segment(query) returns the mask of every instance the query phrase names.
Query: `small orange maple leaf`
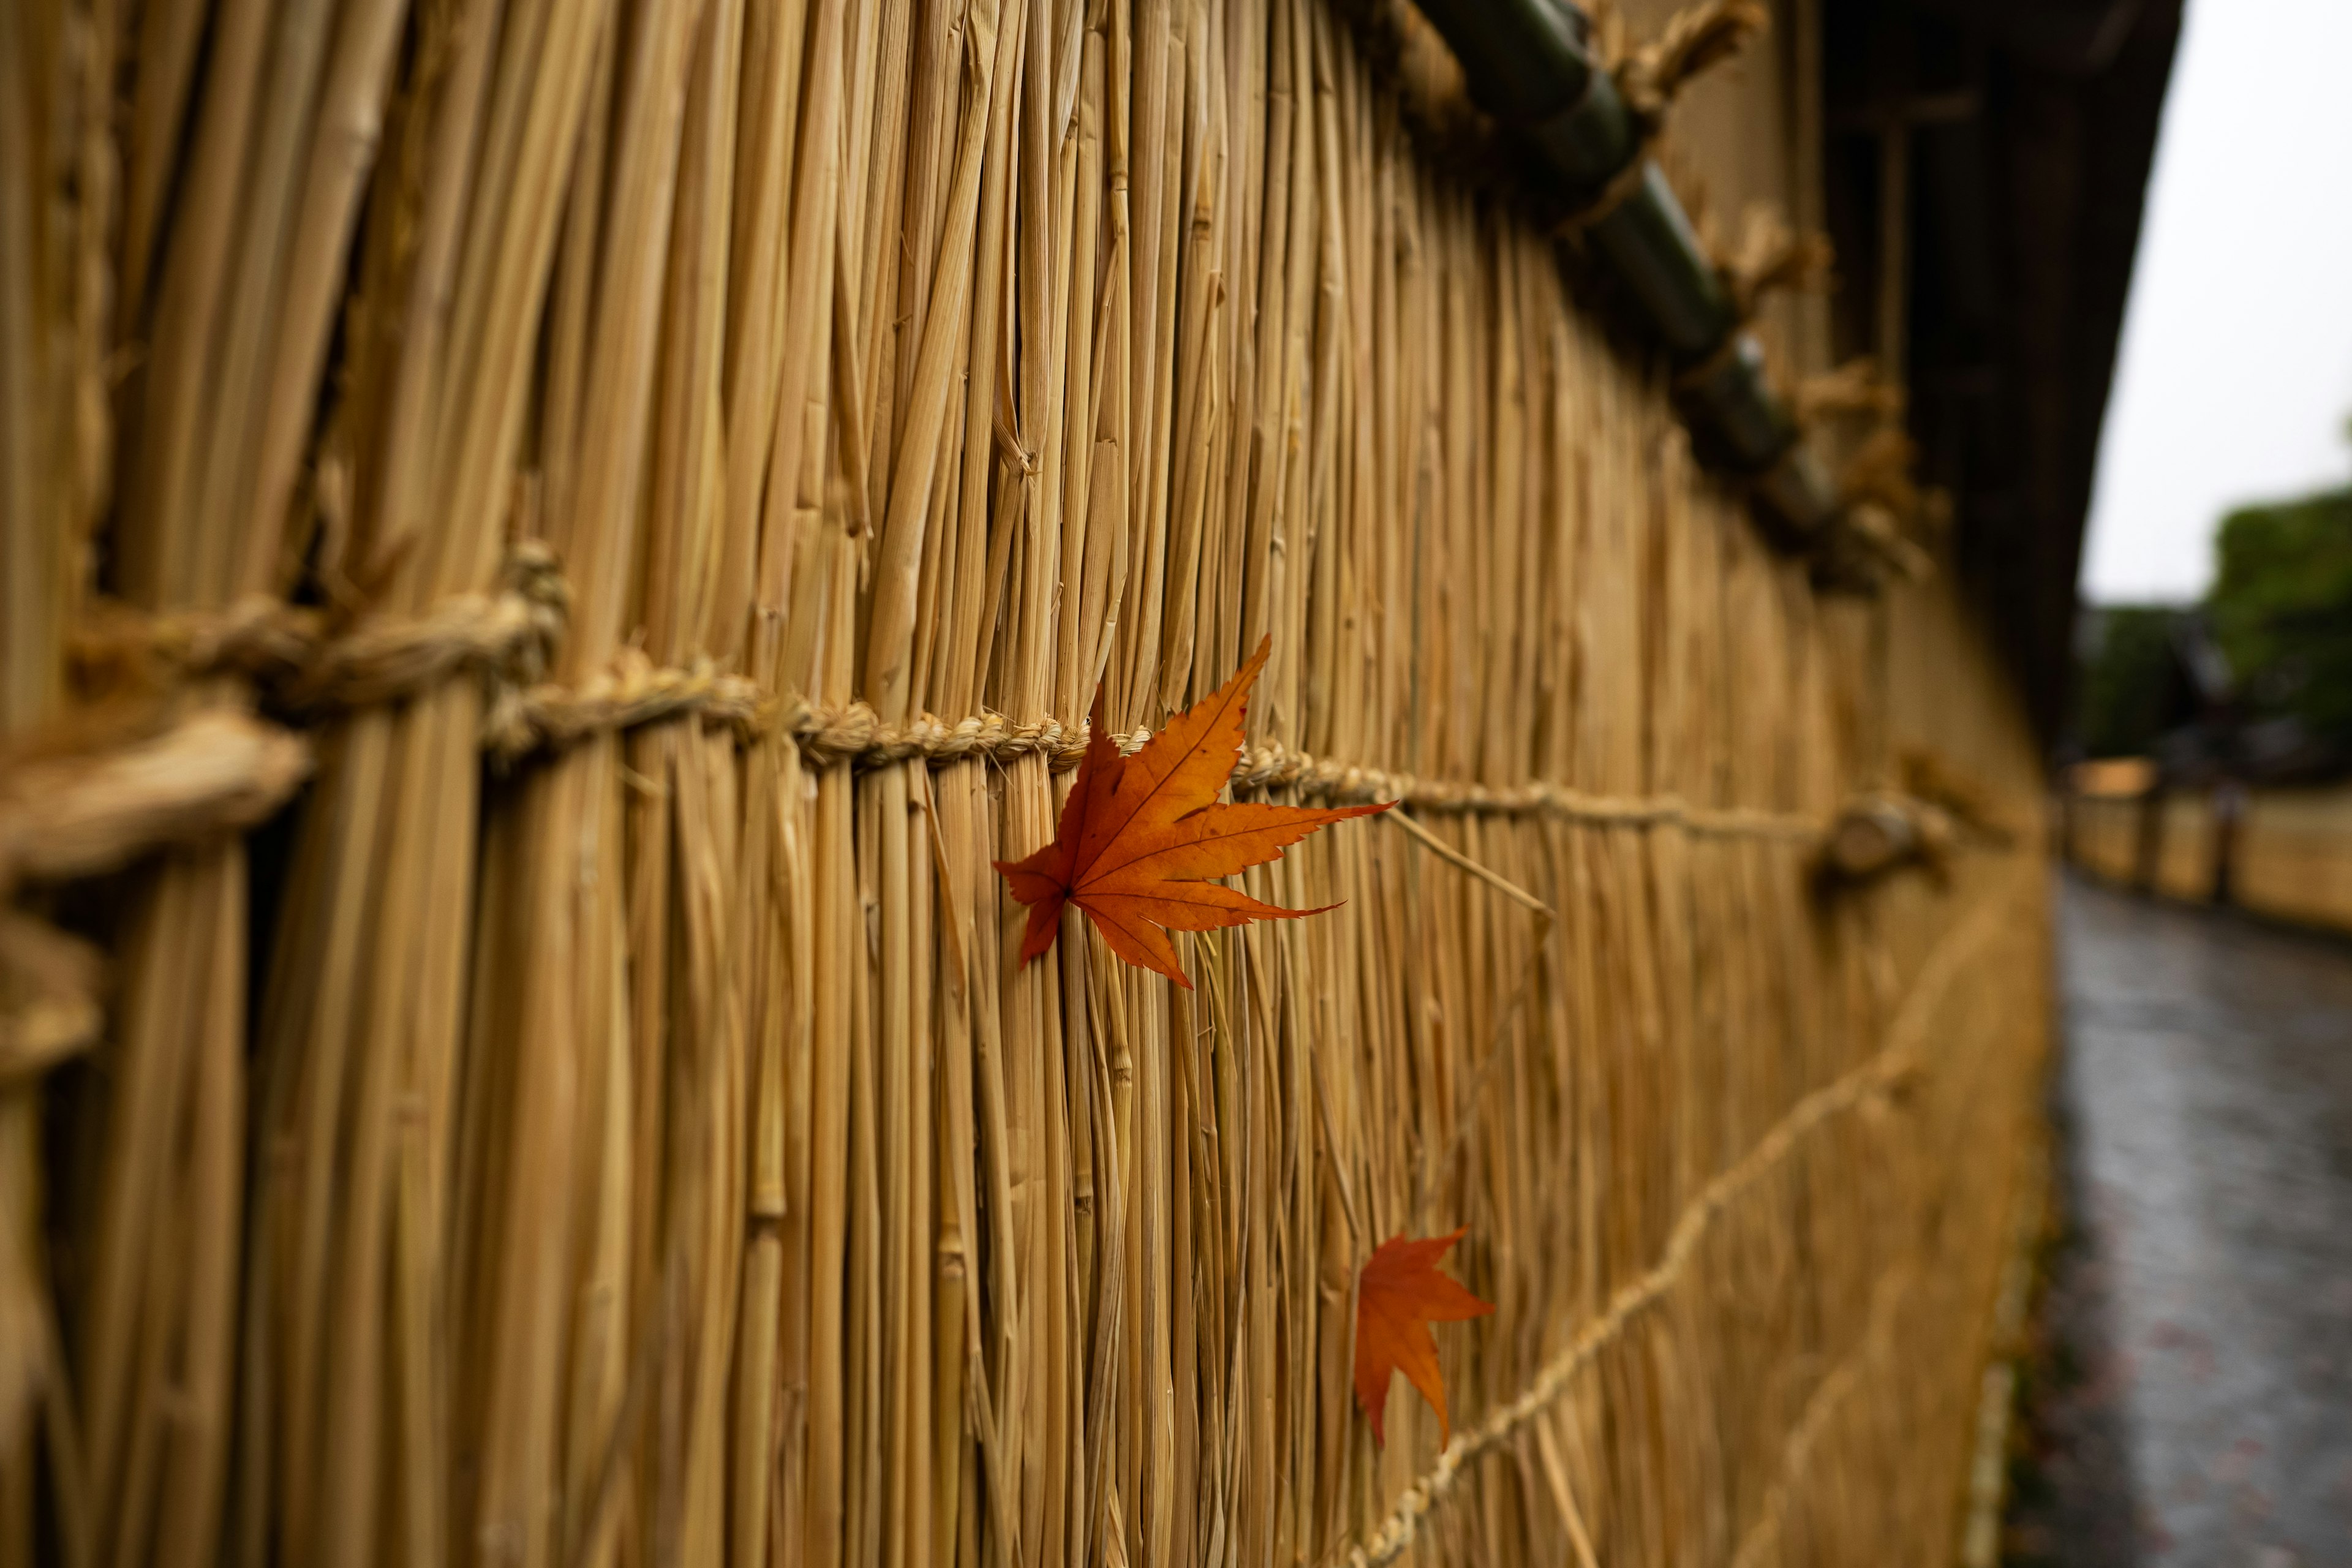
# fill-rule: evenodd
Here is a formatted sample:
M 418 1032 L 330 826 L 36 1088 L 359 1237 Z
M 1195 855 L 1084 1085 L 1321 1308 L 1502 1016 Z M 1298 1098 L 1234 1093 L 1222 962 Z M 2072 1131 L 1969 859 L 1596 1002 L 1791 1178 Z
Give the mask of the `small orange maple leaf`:
M 1451 1438 L 1444 1388 L 1429 1322 L 1469 1320 L 1491 1314 L 1496 1309 L 1437 1269 L 1438 1260 L 1466 1233 L 1466 1225 L 1447 1236 L 1411 1240 L 1401 1235 L 1381 1245 L 1360 1270 L 1354 1378 L 1357 1399 L 1370 1423 L 1376 1440 L 1384 1445 L 1383 1415 L 1392 1371 L 1402 1371 L 1438 1415 L 1443 1444 Z
M 1248 689 L 1269 658 L 1270 637 L 1224 686 L 1161 729 L 1131 756 L 1121 757 L 1105 723 L 1100 686 L 1091 707 L 1089 741 L 1052 842 L 1019 862 L 993 861 L 1029 913 L 1021 956 L 1025 964 L 1053 945 L 1066 902 L 1083 910 L 1118 957 L 1191 987 L 1165 931 L 1208 931 L 1265 918 L 1298 918 L 1322 910 L 1289 910 L 1262 902 L 1214 880 L 1278 858 L 1286 847 L 1330 823 L 1387 810 L 1392 803 L 1328 808 L 1214 804 L 1241 752 Z

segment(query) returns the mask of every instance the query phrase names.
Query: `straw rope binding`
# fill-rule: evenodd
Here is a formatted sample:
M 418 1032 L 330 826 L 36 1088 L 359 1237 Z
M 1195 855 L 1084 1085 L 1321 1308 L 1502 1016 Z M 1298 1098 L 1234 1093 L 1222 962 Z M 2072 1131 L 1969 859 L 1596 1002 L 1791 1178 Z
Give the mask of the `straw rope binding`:
M 236 832 L 259 823 L 284 802 L 311 768 L 309 744 L 291 731 L 233 710 L 216 709 L 196 713 L 162 731 L 89 754 L 34 758 L 0 772 L 0 886 L 74 879 L 110 871 L 154 848 Z
M 1455 1436 L 1429 1471 L 1403 1489 L 1383 1521 L 1348 1554 L 1351 1568 L 1373 1568 L 1394 1560 L 1411 1545 L 1426 1516 L 1447 1498 L 1471 1463 L 1508 1441 L 1566 1392 L 1582 1369 L 1657 1304 L 1684 1274 L 1715 1220 L 1733 1200 L 1785 1161 L 1811 1134 L 1834 1118 L 1885 1092 L 1917 1066 L 1924 1032 L 1947 988 L 1981 946 L 2012 919 L 2011 899 L 1996 896 L 1943 937 L 1915 979 L 1876 1055 L 1801 1100 L 1738 1162 L 1715 1177 L 1682 1212 L 1655 1266 L 1612 1299 L 1609 1306 L 1515 1398 L 1493 1410 L 1475 1427 Z
M 1678 403 L 1666 374 L 1719 342 L 1732 306 L 1801 270 L 1789 244 L 1673 258 L 1706 327 L 1629 337 L 1585 289 L 1631 236 L 1712 197 L 1805 212 L 1816 173 L 1764 117 L 1779 54 L 1674 107 L 1672 165 L 1646 157 L 1666 102 L 1754 28 L 1753 3 L 1696 6 L 1641 53 L 1589 51 L 1594 156 L 1540 195 L 1428 19 L 1403 1 L 680 0 L 255 0 L 196 9 L 40 0 L 0 12 L 0 1566 L 130 1563 L 1026 1564 L 1339 1562 L 1376 1539 L 1433 1562 L 1557 1562 L 1562 1521 L 1583 1564 L 1728 1558 L 1783 1473 L 1782 1539 L 1870 1562 L 1924 1561 L 1948 1537 L 1994 1247 L 1981 1164 L 2032 1109 L 2042 976 L 2007 941 L 1944 983 L 1911 1057 L 1871 1065 L 1938 941 L 1997 884 L 2042 900 L 2039 752 L 1947 584 L 1864 602 L 1817 593 L 1829 467 L 1809 451 L 1763 473 L 1810 522 L 1783 539 L 1709 463 L 1708 420 L 1779 401 L 1755 362 Z M 995 863 L 1052 837 L 1095 698 L 1123 747 L 1213 689 L 1269 640 L 1232 790 L 1412 807 L 1302 842 L 1237 885 L 1314 918 L 1174 937 L 1192 989 L 1130 970 L 1082 925 L 1024 965 Z M 1381 1238 L 1465 1228 L 1458 1274 L 1496 1312 L 1437 1337 L 1465 1437 L 1383 1537 L 1395 1493 L 1440 1458 L 1438 1415 L 1400 1389 L 1379 1442 L 1352 1399 L 1356 1278 Z M 1818 868 L 1840 808 L 1894 781 L 1958 819 L 2009 822 L 2022 853 L 1826 889 Z M 1544 232 L 1555 199 L 1589 198 L 1639 143 L 1586 268 Z M 1903 1267 L 1881 1357 L 1801 1411 Z M 1816 364 L 1825 312 L 1773 306 L 1771 347 Z
M 1760 0 L 1700 0 L 1677 11 L 1655 37 L 1624 55 L 1613 70 L 1619 90 L 1636 117 L 1654 129 L 1661 124 L 1677 95 L 1696 77 L 1735 57 L 1769 26 L 1769 13 Z
M 503 763 L 601 733 L 688 718 L 732 728 L 747 741 L 777 732 L 814 760 L 870 767 L 920 758 L 938 766 L 975 758 L 1001 763 L 1041 754 L 1055 773 L 1075 768 L 1088 744 L 1088 730 L 1050 719 L 1018 722 L 994 711 L 950 721 L 928 714 L 891 725 L 862 700 L 830 707 L 772 694 L 747 677 L 720 671 L 708 659 L 685 668 L 659 668 L 635 648 L 581 686 L 519 685 L 517 677 L 547 668 L 561 637 L 571 590 L 544 546 L 525 545 L 511 557 L 501 594 L 454 595 L 418 618 L 370 617 L 332 637 L 317 611 L 247 601 L 224 615 L 142 617 L 114 607 L 78 644 L 85 664 L 144 653 L 193 675 L 234 670 L 268 678 L 289 707 L 340 710 L 403 701 L 467 671 L 490 677 L 494 694 L 483 719 L 483 745 Z M 1751 808 L 1707 806 L 1669 795 L 1638 798 L 1591 795 L 1545 780 L 1505 786 L 1417 775 L 1309 755 L 1277 742 L 1245 747 L 1232 774 L 1235 790 L 1294 789 L 1310 798 L 1349 802 L 1398 801 L 1428 811 L 1466 815 L 1535 816 L 1619 825 L 1676 825 L 1703 835 L 1799 839 L 1816 837 L 1825 824 L 1812 816 Z M 1117 735 L 1122 752 L 1138 749 L 1150 733 L 1141 728 Z

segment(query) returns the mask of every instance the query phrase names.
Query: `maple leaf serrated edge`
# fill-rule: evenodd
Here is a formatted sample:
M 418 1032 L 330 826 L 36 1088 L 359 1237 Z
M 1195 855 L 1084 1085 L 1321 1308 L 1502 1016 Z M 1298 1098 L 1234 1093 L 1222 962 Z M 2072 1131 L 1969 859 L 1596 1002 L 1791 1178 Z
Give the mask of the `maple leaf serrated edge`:
M 1089 741 L 1053 840 L 1020 862 L 993 861 L 1016 900 L 1030 907 L 1020 959 L 1027 963 L 1052 947 L 1065 904 L 1076 904 L 1119 957 L 1192 988 L 1165 931 L 1220 930 L 1258 919 L 1295 919 L 1338 906 L 1290 910 L 1223 886 L 1219 879 L 1280 858 L 1286 848 L 1324 826 L 1390 809 L 1394 802 L 1328 808 L 1218 802 L 1241 751 L 1249 690 L 1270 656 L 1270 636 L 1216 692 L 1172 720 L 1131 756 L 1120 757 L 1103 718 L 1103 694 L 1099 684 L 1091 708 Z M 1127 846 L 1130 833 L 1146 844 Z
M 1392 1373 L 1401 1371 L 1436 1413 L 1441 1424 L 1441 1448 L 1450 1438 L 1450 1421 L 1430 1322 L 1467 1321 L 1491 1314 L 1496 1309 L 1435 1268 L 1438 1262 L 1467 1232 L 1466 1225 L 1445 1236 L 1413 1239 L 1401 1234 L 1381 1244 L 1359 1271 L 1354 1390 L 1378 1443 L 1384 1445 L 1384 1411 Z M 1373 1329 L 1383 1342 L 1375 1349 Z

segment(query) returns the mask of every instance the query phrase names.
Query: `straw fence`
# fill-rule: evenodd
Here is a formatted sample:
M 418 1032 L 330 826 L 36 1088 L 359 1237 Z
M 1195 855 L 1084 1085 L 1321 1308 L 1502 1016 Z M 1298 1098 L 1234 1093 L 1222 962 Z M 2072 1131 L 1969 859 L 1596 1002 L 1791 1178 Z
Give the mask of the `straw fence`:
M 2232 903 L 2259 914 L 2300 923 L 2352 931 L 2352 789 L 2338 787 L 2265 788 L 2245 791 L 2235 824 L 2228 829 L 2229 897 Z M 2070 854 L 2075 863 L 2103 878 L 2192 902 L 2214 900 L 2223 833 L 2210 793 L 2168 791 L 2133 795 L 2079 795 L 2067 801 Z
M 1943 585 L 1827 597 L 1690 458 L 1657 366 L 1615 342 L 1544 235 L 1417 142 L 1356 21 L 1315 0 L 219 0 L 205 6 L 28 0 L 0 6 L 1 721 L 0 1560 L 91 1563 L 1920 1563 L 1953 1549 L 1993 1301 L 2032 1143 L 2045 994 L 2033 758 L 2006 689 Z M 1237 791 L 1408 804 L 1306 843 L 1247 885 L 1321 917 L 1181 942 L 1196 991 L 1122 966 L 1072 917 L 1045 961 L 1016 965 L 1021 915 L 988 867 L 1047 837 L 1097 681 L 1122 732 L 1203 694 L 1271 635 Z M 1377 1448 L 1349 1398 L 1353 1273 L 1380 1239 L 1465 1226 L 1458 1272 L 1497 1312 L 1441 1331 L 1454 1443 L 1402 1396 Z M 1938 777 L 2011 816 L 1937 866 L 1839 889 L 1815 874 L 1820 837 L 1850 795 Z M 1766 60 L 1694 107 L 1676 164 L 1733 201 L 1771 182 L 1801 219 L 1810 164 L 1738 132 L 1811 90 Z M 1798 369 L 1822 359 L 1817 302 L 1785 302 L 1764 324 Z

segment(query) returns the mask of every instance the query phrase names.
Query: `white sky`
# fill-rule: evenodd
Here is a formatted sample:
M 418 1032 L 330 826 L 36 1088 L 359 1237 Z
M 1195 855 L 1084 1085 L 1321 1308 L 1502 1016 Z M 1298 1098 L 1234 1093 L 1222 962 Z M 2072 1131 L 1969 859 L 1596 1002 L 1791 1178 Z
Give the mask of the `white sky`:
M 2344 73 L 2352 58 L 2352 0 L 2190 0 L 2161 128 L 2113 393 L 2102 437 L 2081 589 L 2087 603 L 2195 598 L 2210 582 L 2213 528 L 2229 507 L 2345 482 L 2352 472 L 2344 427 L 2352 412 L 2352 92 Z

